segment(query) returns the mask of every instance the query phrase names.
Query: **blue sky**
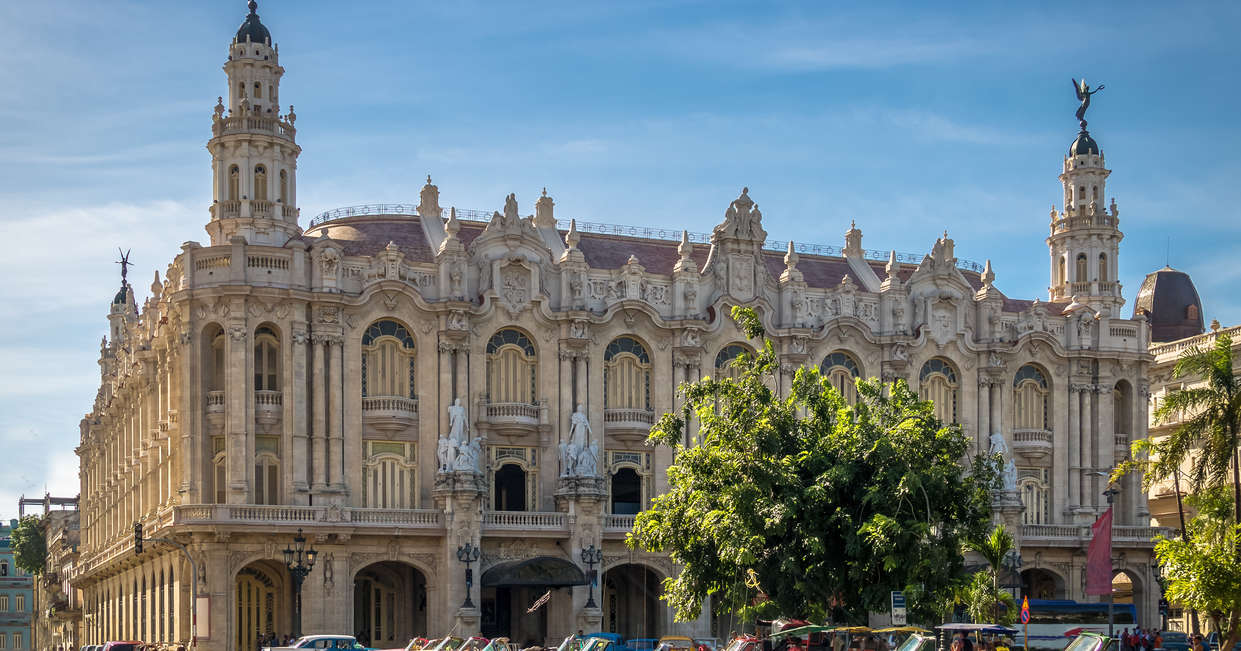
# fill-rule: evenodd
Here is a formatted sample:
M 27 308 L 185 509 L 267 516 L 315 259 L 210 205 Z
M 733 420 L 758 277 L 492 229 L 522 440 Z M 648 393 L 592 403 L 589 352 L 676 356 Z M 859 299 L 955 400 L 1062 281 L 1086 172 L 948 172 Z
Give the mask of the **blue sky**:
M 1014 298 L 1047 297 L 1047 210 L 1062 197 L 1056 175 L 1076 128 L 1070 77 L 1105 83 L 1087 118 L 1113 172 L 1107 191 L 1119 204 L 1124 238 L 1120 261 L 1128 312 L 1142 276 L 1169 261 L 1195 278 L 1209 320 L 1241 324 L 1241 234 L 1236 71 L 1241 68 L 1241 3 L 765 3 L 720 1 L 462 2 L 262 0 L 258 11 L 278 42 L 286 72 L 280 98 L 297 106 L 302 220 L 331 207 L 382 201 L 415 202 L 425 174 L 433 174 L 445 205 L 492 210 L 515 191 L 526 213 L 544 185 L 557 200 L 557 216 L 600 222 L 710 230 L 743 185 L 760 204 L 771 238 L 840 245 L 850 220 L 857 220 L 867 248 L 923 252 L 947 228 L 962 258 L 994 261 L 998 287 Z M 98 387 L 97 353 L 109 299 L 117 286 L 116 246 L 132 248 L 139 297 L 186 240 L 204 241 L 211 182 L 206 143 L 229 40 L 246 13 L 243 1 L 163 2 L 62 0 L 0 3 L 0 227 L 2 298 L 10 316 L 0 324 L 0 439 L 11 468 L 0 475 L 0 515 L 14 509 L 17 494 L 75 494 L 78 423 Z

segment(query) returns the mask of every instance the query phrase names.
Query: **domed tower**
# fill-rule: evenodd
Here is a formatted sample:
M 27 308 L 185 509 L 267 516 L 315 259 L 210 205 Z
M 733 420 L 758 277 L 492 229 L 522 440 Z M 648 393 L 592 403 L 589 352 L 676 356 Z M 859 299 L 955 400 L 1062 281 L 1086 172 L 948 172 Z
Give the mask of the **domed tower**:
M 1081 128 L 1064 159 L 1060 178 L 1064 193 L 1063 210 L 1052 208 L 1048 243 L 1051 259 L 1049 296 L 1051 301 L 1070 301 L 1074 298 L 1097 309 L 1107 308 L 1111 314 L 1117 315 L 1124 302 L 1118 277 L 1118 253 L 1123 234 L 1119 228 L 1119 217 L 1114 197 L 1108 207 L 1104 207 L 1105 185 L 1110 172 L 1106 167 L 1103 152 L 1087 130 L 1084 115 L 1091 94 L 1103 87 L 1090 91 L 1083 81 L 1078 89 L 1078 98 L 1084 100 L 1078 114 Z
M 1167 342 L 1194 336 L 1204 332 L 1203 310 L 1199 296 L 1189 274 L 1166 266 L 1147 275 L 1140 288 L 1134 306 L 1134 318 L 1143 315 L 1149 322 L 1152 342 Z
M 279 85 L 283 72 L 269 30 L 263 25 L 257 13 L 257 2 L 250 0 L 248 15 L 234 37 L 224 69 L 228 79 L 228 107 L 221 96 L 216 106 L 213 119 L 213 136 L 207 147 L 212 156 L 214 184 L 211 220 L 206 227 L 213 246 L 227 244 L 233 236 L 242 236 L 251 244 L 281 246 L 300 232 L 296 199 L 296 165 L 300 150 L 295 141 L 295 114 L 291 105 L 286 115 L 280 115 Z

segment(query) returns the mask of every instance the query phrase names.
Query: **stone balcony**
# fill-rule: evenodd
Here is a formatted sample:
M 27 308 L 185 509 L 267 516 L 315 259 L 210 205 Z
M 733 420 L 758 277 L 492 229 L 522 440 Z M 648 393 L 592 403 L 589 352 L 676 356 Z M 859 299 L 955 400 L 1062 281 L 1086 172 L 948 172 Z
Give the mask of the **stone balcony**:
M 603 531 L 605 538 L 613 538 L 623 540 L 626 536 L 633 528 L 636 517 L 635 515 L 611 514 L 605 514 Z
M 608 438 L 624 441 L 642 441 L 646 439 L 655 419 L 655 414 L 653 410 L 637 408 L 605 408 L 604 413 L 604 427 Z
M 206 419 L 209 424 L 217 426 L 223 423 L 225 412 L 225 391 L 207 391 L 205 398 L 205 409 Z
M 270 425 L 277 423 L 282 419 L 283 412 L 282 395 L 281 391 L 259 390 L 254 392 L 255 419 L 260 423 Z
M 547 512 L 539 511 L 484 511 L 482 522 L 482 535 L 512 536 L 515 532 L 528 537 L 546 537 L 567 538 L 569 534 L 568 513 L 556 511 Z
M 362 398 L 362 410 L 364 423 L 378 430 L 390 432 L 403 431 L 418 423 L 418 399 L 399 396 L 367 396 Z
M 1091 525 L 1059 524 L 1022 524 L 1021 529 L 1022 547 L 1078 547 L 1085 550 L 1091 539 Z M 1113 547 L 1125 549 L 1152 549 L 1155 543 L 1154 539 L 1158 536 L 1172 536 L 1172 530 L 1164 527 L 1117 525 L 1113 527 Z
M 1021 455 L 1032 463 L 1044 460 L 1053 452 L 1053 435 L 1051 431 L 1038 429 L 1018 429 L 1013 431 L 1013 446 L 1014 452 Z
M 479 401 L 477 412 L 478 416 L 477 423 L 481 429 L 510 434 L 522 434 L 549 430 L 550 426 L 547 406 L 545 400 L 534 403 L 520 402 L 492 402 L 484 399 Z

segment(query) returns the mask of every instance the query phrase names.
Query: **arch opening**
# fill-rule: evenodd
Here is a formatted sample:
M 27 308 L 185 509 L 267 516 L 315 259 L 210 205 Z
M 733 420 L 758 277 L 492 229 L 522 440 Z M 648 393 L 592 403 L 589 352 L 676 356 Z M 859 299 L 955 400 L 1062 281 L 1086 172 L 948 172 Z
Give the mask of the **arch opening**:
M 360 570 L 354 577 L 354 631 L 360 643 L 368 647 L 389 648 L 402 646 L 415 636 L 427 634 L 427 579 L 423 573 L 411 565 L 396 561 L 384 561 L 368 565 Z
M 504 465 L 495 472 L 493 509 L 497 511 L 527 511 L 526 498 L 526 490 L 527 476 L 525 470 L 516 464 L 510 463 Z
M 289 631 L 291 624 L 291 605 L 286 598 L 290 588 L 286 569 L 282 564 L 268 560 L 252 562 L 239 570 L 234 581 L 234 606 L 236 615 L 234 641 L 236 649 L 257 649 L 260 637 L 280 631 Z
M 662 634 L 662 608 L 659 596 L 662 590 L 660 577 L 656 572 L 644 565 L 636 563 L 628 563 L 611 568 L 605 572 L 601 583 L 603 626 L 606 631 L 620 634 L 624 638 L 659 638 Z

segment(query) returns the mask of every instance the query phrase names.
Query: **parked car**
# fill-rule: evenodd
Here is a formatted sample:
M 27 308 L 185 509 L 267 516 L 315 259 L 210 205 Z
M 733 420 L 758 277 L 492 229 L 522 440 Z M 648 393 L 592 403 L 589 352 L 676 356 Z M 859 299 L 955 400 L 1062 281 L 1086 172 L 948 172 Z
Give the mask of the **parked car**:
M 1204 646 L 1211 651 L 1219 651 L 1221 641 L 1219 633 L 1215 631 L 1213 631 L 1208 634 L 1204 640 Z M 1241 642 L 1238 642 L 1234 647 L 1234 651 L 1241 651 Z
M 101 651 L 138 651 L 144 644 L 144 642 L 138 641 L 109 641 L 104 644 Z
M 631 638 L 626 643 L 627 646 L 634 651 L 655 651 L 658 645 L 658 638 Z
M 657 651 L 696 651 L 696 646 L 694 642 L 691 638 L 685 636 L 671 635 L 660 637 Z
M 1168 651 L 1188 651 L 1190 644 L 1189 636 L 1185 632 L 1170 631 L 1161 632 L 1162 643 L 1162 648 Z
M 581 651 L 583 646 L 584 639 L 572 634 L 565 638 L 555 649 L 555 651 Z
M 262 651 L 285 651 L 291 649 L 337 649 L 362 650 L 368 648 L 358 643 L 354 636 L 348 635 L 309 635 L 297 639 L 289 647 L 264 647 Z

